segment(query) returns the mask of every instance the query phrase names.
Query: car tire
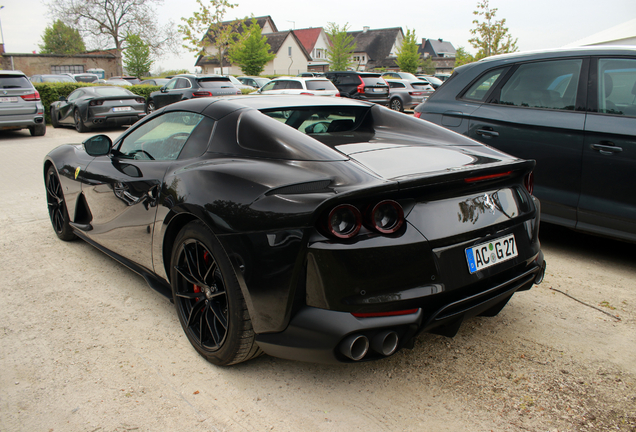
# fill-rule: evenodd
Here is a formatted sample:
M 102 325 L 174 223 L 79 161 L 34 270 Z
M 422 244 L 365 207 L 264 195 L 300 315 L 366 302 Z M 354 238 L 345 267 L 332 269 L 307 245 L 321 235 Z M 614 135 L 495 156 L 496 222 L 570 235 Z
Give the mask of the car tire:
M 402 101 L 398 98 L 394 98 L 390 100 L 389 107 L 390 109 L 401 112 L 404 112 L 404 109 Z
M 76 238 L 69 223 L 69 218 L 59 177 L 54 167 L 50 166 L 47 171 L 45 181 L 48 208 L 51 221 L 54 230 L 57 236 L 64 241 L 70 241 Z
M 186 225 L 177 235 L 172 252 L 170 273 L 173 299 L 181 325 L 189 341 L 199 354 L 215 365 L 229 365 L 239 363 L 261 355 L 262 351 L 255 342 L 255 336 L 245 301 L 232 266 L 222 246 L 206 225 L 199 221 L 193 221 Z
M 60 126 L 58 118 L 58 114 L 56 108 L 52 106 L 51 105 L 50 110 L 51 124 L 53 128 L 59 128 Z
M 75 128 L 78 132 L 83 133 L 88 131 L 88 129 L 84 124 L 82 120 L 78 109 L 74 109 L 74 116 Z
M 147 103 L 146 110 L 147 114 L 150 114 L 156 110 L 155 102 L 153 100 L 149 100 Z
M 29 128 L 29 130 L 32 136 L 44 136 L 46 133 L 46 124 L 44 123 L 39 123 L 41 124 L 36 124 L 36 125 Z

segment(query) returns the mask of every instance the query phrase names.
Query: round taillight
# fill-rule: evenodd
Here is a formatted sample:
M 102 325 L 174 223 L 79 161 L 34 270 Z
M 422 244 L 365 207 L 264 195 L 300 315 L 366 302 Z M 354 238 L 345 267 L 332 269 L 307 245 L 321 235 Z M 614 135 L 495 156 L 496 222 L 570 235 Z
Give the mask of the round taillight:
M 533 172 L 527 174 L 524 179 L 524 186 L 530 194 L 533 194 L 534 178 Z
M 391 200 L 386 200 L 379 203 L 371 210 L 370 221 L 374 229 L 384 234 L 391 234 L 400 229 L 404 221 L 404 215 L 403 210 L 399 203 Z
M 351 205 L 345 204 L 335 207 L 329 214 L 327 224 L 328 231 L 337 238 L 346 239 L 353 237 L 358 233 L 361 227 L 361 215 L 357 208 Z

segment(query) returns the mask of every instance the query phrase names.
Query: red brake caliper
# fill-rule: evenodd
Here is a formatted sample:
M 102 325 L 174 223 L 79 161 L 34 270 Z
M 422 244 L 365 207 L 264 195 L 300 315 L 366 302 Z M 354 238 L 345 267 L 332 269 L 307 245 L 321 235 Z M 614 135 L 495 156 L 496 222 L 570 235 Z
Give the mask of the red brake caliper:
M 203 254 L 204 262 L 207 264 L 209 264 L 211 259 L 210 256 L 210 254 L 206 251 L 204 251 L 204 256 Z M 202 292 L 202 288 L 195 284 L 194 283 L 193 288 L 194 293 L 198 293 Z M 199 297 L 198 299 L 197 297 L 195 301 L 199 301 Z M 203 308 L 200 310 L 202 311 L 205 309 Z

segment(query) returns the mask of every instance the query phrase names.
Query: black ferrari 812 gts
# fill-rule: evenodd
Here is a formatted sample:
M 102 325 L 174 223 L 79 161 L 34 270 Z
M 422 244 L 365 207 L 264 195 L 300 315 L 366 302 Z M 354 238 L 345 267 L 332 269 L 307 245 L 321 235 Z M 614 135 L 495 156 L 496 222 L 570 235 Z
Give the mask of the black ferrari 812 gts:
M 51 124 L 55 128 L 62 126 L 72 126 L 79 132 L 87 132 L 91 129 L 97 128 L 123 126 L 131 125 L 146 115 L 145 108 L 145 99 L 124 88 L 113 86 L 96 86 L 92 87 L 80 87 L 69 94 L 68 98 L 61 98 L 50 105 Z
M 538 239 L 539 203 L 532 195 L 533 162 L 514 158 L 456 133 L 378 105 L 349 99 L 296 96 L 238 96 L 196 99 L 172 104 L 137 122 L 113 142 L 106 135 L 96 135 L 79 144 L 62 145 L 45 156 L 44 173 L 48 206 L 54 231 L 61 240 L 81 238 L 143 276 L 149 285 L 172 300 L 187 338 L 201 355 L 216 365 L 236 364 L 264 353 L 283 358 L 325 363 L 364 361 L 386 357 L 411 344 L 421 331 L 454 336 L 463 320 L 476 315 L 495 316 L 516 292 L 527 290 L 544 278 L 545 264 Z

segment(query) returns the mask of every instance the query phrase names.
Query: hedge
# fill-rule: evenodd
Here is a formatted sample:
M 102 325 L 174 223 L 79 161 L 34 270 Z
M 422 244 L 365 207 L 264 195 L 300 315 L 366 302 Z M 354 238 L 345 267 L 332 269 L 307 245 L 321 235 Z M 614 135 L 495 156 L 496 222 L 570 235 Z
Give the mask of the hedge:
M 82 83 L 77 82 L 73 83 L 37 83 L 33 85 L 40 94 L 41 100 L 45 110 L 45 116 L 46 122 L 50 124 L 50 105 L 61 97 L 67 98 L 70 93 L 80 87 L 90 87 L 95 85 L 87 83 Z M 124 88 L 137 95 L 144 97 L 144 100 L 148 98 L 151 92 L 158 91 L 160 86 L 143 85 L 125 86 Z

